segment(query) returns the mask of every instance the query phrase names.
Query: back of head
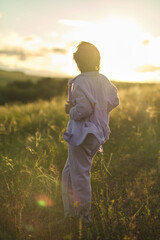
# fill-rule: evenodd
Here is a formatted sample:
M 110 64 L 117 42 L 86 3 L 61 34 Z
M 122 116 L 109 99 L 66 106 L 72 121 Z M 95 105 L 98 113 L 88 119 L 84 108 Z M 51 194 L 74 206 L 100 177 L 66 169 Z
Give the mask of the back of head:
M 100 54 L 97 48 L 92 44 L 91 43 L 82 41 L 77 47 L 77 51 L 74 53 L 73 58 L 75 61 L 80 71 L 83 72 L 99 71 L 100 67 Z

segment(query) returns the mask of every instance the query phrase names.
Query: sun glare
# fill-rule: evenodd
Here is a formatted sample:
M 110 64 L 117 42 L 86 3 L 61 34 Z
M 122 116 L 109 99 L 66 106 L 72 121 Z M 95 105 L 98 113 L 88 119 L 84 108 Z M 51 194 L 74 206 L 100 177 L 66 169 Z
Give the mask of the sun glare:
M 118 79 L 129 78 L 133 69 L 137 66 L 137 49 L 141 44 L 141 40 L 143 33 L 137 23 L 133 20 L 128 18 L 116 17 L 112 17 L 111 19 L 105 20 L 101 23 L 101 26 L 98 31 L 99 33 L 98 35 L 103 37 L 98 41 L 99 48 L 101 52 L 102 58 L 102 64 L 101 69 L 106 73 L 108 72 L 110 75 L 120 78 Z M 119 73 L 119 77 L 118 76 Z
M 13 32 L 4 37 L 1 33 L 0 44 L 5 50 L 1 52 L 1 60 L 3 65 L 11 69 L 21 69 L 26 72 L 30 73 L 55 76 L 73 76 L 79 73 L 76 65 L 73 59 L 73 52 L 75 52 L 77 44 L 81 41 L 87 41 L 93 43 L 99 49 L 101 56 L 101 67 L 100 71 L 111 79 L 129 81 L 141 81 L 159 79 L 160 75 L 159 76 L 160 69 L 159 65 L 160 61 L 160 37 L 155 37 L 145 31 L 142 27 L 136 20 L 129 17 L 124 17 L 115 15 L 98 21 L 89 21 L 62 19 L 58 21 L 60 27 L 50 33 L 45 33 L 44 36 L 32 35 L 34 34 L 23 36 L 19 35 Z M 64 29 L 62 25 L 65 25 Z
M 80 29 L 74 29 L 69 33 L 68 38 L 72 38 L 75 42 L 83 40 L 88 41 L 96 45 L 100 51 L 101 55 L 101 71 L 108 76 L 117 80 L 133 81 L 138 79 L 139 80 L 145 80 L 142 78 L 146 78 L 146 74 L 142 76 L 142 74 L 136 73 L 135 69 L 140 66 L 148 63 L 146 54 L 148 46 L 141 43 L 146 39 L 146 34 L 143 30 L 134 19 L 129 18 L 125 17 L 112 16 L 112 17 L 100 21 L 95 23 L 89 24 L 87 26 Z M 71 63 L 68 72 L 73 71 L 73 66 Z

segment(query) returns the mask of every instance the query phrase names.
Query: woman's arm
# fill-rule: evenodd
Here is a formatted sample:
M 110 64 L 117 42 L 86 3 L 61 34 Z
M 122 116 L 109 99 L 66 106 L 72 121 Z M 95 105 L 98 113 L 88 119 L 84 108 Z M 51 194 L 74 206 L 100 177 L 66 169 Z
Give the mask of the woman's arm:
M 74 90 L 73 96 L 75 104 L 70 110 L 69 113 L 71 119 L 77 120 L 77 121 L 90 116 L 94 109 L 89 100 L 82 89 L 78 86 L 76 86 L 76 88 Z

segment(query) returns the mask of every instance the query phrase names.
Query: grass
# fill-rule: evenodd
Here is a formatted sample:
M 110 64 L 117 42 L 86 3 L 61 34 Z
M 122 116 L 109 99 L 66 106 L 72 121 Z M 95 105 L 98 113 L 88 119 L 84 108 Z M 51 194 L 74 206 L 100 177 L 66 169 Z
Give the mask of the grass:
M 109 141 L 104 146 L 104 151 L 103 156 L 99 153 L 94 157 L 91 176 L 92 182 L 92 215 L 93 223 L 89 228 L 85 229 L 81 222 L 73 222 L 70 224 L 59 224 L 58 222 L 63 216 L 63 209 L 61 195 L 61 175 L 67 156 L 67 143 L 62 139 L 62 134 L 66 128 L 68 117 L 64 112 L 65 97 L 59 97 L 49 102 L 45 101 L 40 101 L 23 105 L 18 104 L 1 106 L 0 111 L 0 203 L 0 239 L 7 240 L 21 239 L 48 240 L 76 239 L 101 240 L 158 240 L 160 235 L 160 202 L 159 204 L 160 192 L 159 188 L 160 180 L 160 109 L 160 85 L 131 85 L 125 88 L 118 85 L 121 105 L 111 113 L 110 122 L 111 133 Z

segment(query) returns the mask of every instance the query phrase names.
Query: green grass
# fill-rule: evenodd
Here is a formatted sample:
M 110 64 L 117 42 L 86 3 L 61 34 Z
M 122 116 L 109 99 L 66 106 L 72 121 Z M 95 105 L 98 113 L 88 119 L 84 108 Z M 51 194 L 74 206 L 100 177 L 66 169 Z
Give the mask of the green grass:
M 67 156 L 67 143 L 62 139 L 62 134 L 65 130 L 68 119 L 64 112 L 64 107 L 65 101 L 64 97 L 57 98 L 49 102 L 45 101 L 40 101 L 23 105 L 18 104 L 1 106 L 0 109 L 0 239 L 7 240 L 31 239 L 38 240 L 86 239 L 91 240 L 158 240 L 160 235 L 160 192 L 159 188 L 160 180 L 160 92 L 160 85 L 131 85 L 124 87 L 118 85 L 121 105 L 111 113 L 110 122 L 111 133 L 109 141 L 104 146 L 104 154 L 97 153 L 93 160 L 91 177 L 92 181 L 92 214 L 93 224 L 86 230 L 80 222 L 76 222 L 67 225 L 58 223 L 58 220 L 63 217 L 63 209 L 61 195 L 61 175 Z

